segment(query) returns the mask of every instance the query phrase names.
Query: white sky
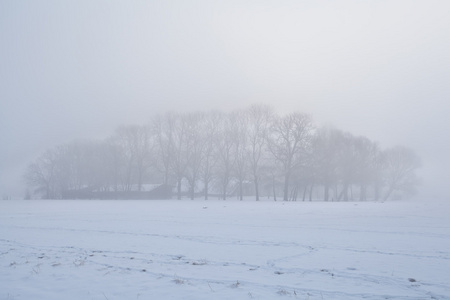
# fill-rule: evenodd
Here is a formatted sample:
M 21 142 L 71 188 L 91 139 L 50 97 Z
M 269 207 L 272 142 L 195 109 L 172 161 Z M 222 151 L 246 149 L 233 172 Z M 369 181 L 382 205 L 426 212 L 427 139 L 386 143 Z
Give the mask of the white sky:
M 281 113 L 295 110 L 311 113 L 318 124 L 329 124 L 378 141 L 384 147 L 400 144 L 412 147 L 423 159 L 424 193 L 440 196 L 445 194 L 449 182 L 450 158 L 449 120 L 450 104 L 450 1 L 131 1 L 19 1 L 5 0 L 0 2 L 0 194 L 23 196 L 20 178 L 25 166 L 45 149 L 78 138 L 102 138 L 112 133 L 117 125 L 132 123 L 144 124 L 155 113 L 171 110 L 198 110 L 243 108 L 252 103 L 261 102 L 271 104 Z

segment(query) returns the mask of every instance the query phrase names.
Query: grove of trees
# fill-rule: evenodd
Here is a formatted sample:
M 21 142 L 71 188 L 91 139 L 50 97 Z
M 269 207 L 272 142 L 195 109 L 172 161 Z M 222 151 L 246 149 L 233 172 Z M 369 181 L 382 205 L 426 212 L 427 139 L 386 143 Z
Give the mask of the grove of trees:
M 36 195 L 46 199 L 61 199 L 69 191 L 87 190 L 116 192 L 131 191 L 142 191 L 147 184 L 172 186 L 174 195 L 177 199 L 214 197 L 224 199 L 235 197 L 242 200 L 244 196 L 252 196 L 258 201 L 263 197 L 275 200 L 293 201 L 298 200 L 304 201 L 321 200 L 327 201 L 382 200 L 414 194 L 419 182 L 415 172 L 420 165 L 420 160 L 411 149 L 401 146 L 383 150 L 376 143 L 365 137 L 359 136 L 333 128 L 317 128 L 309 115 L 296 112 L 279 116 L 267 105 L 253 105 L 246 109 L 227 113 L 216 111 L 208 112 L 180 113 L 172 112 L 154 115 L 147 125 L 131 125 L 121 126 L 109 137 L 103 140 L 92 140 L 76 141 L 47 150 L 28 166 L 24 176 L 29 187 Z

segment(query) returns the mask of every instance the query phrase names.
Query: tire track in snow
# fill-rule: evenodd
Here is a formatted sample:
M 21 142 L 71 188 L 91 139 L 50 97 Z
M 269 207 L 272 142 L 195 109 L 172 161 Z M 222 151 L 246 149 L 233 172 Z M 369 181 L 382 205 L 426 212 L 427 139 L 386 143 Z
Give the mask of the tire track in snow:
M 222 261 L 207 261 L 202 265 L 193 263 L 199 260 L 179 255 L 172 255 L 131 251 L 113 251 L 66 246 L 62 247 L 44 247 L 28 245 L 9 240 L 0 240 L 5 248 L 9 248 L 28 259 L 31 267 L 38 262 L 42 265 L 46 260 L 48 265 L 56 261 L 64 261 L 57 266 L 60 267 L 80 268 L 93 267 L 105 277 L 117 273 L 124 275 L 139 272 L 155 278 L 163 278 L 173 281 L 175 277 L 195 285 L 202 285 L 215 284 L 223 289 L 232 287 L 236 280 L 224 278 L 219 275 L 214 278 L 207 278 L 200 276 L 202 272 L 196 276 L 180 276 L 164 268 L 181 266 L 186 273 L 193 269 L 205 268 L 208 274 L 225 267 L 234 271 L 230 274 L 235 274 L 240 286 L 250 293 L 257 295 L 259 291 L 267 291 L 264 293 L 273 293 L 277 290 L 280 295 L 293 295 L 293 290 L 299 295 L 306 295 L 310 299 L 331 299 L 337 296 L 347 299 L 411 299 L 411 296 L 404 296 L 385 294 L 355 293 L 349 293 L 330 288 L 318 289 L 308 288 L 298 284 L 267 284 L 274 278 L 287 278 L 291 282 L 295 281 L 291 277 L 306 279 L 310 277 L 314 279 L 320 278 L 324 281 L 331 280 L 351 281 L 358 285 L 370 284 L 377 285 L 385 288 L 391 286 L 402 286 L 406 293 L 411 292 L 425 299 L 446 299 L 444 295 L 435 294 L 428 289 L 437 287 L 443 289 L 448 287 L 422 282 L 417 286 L 408 284 L 400 279 L 374 275 L 333 270 L 335 278 L 331 279 L 329 272 L 304 268 L 295 268 L 279 267 L 277 263 L 309 255 L 315 249 L 308 253 L 275 259 L 262 266 L 226 262 Z M 250 280 L 251 275 L 241 277 L 237 274 L 250 273 L 252 272 L 264 272 L 265 283 Z M 84 263 L 75 264 L 78 260 Z M 3 254 L 9 251 L 2 250 Z M 421 286 L 429 288 L 424 290 Z

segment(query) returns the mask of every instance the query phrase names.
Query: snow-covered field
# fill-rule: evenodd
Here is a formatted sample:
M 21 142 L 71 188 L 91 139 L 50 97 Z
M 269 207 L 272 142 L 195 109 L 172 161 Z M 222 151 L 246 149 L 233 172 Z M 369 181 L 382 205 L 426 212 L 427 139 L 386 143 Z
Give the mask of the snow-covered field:
M 450 299 L 450 203 L 439 202 L 329 203 L 250 201 L 189 201 L 0 201 L 0 299 L 191 299 L 359 299 Z

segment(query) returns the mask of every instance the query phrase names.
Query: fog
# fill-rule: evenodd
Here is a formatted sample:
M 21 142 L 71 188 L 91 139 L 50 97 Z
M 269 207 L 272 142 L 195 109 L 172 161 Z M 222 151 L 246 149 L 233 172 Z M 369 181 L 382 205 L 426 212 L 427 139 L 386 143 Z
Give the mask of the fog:
M 447 190 L 450 165 L 450 140 L 448 136 L 450 105 L 450 3 L 446 1 L 343 1 L 338 3 L 325 1 L 306 2 L 292 1 L 100 1 L 90 2 L 68 1 L 1 1 L 0 10 L 0 194 L 18 198 L 23 196 L 25 188 L 22 175 L 27 164 L 47 148 L 79 138 L 105 138 L 120 124 L 145 124 L 153 114 L 169 111 L 230 110 L 244 108 L 253 103 L 271 104 L 279 113 L 298 111 L 311 114 L 317 125 L 332 125 L 357 135 L 364 135 L 386 147 L 400 144 L 413 148 L 422 159 L 423 166 L 419 173 L 423 179 L 420 196 L 437 198 L 450 196 Z

